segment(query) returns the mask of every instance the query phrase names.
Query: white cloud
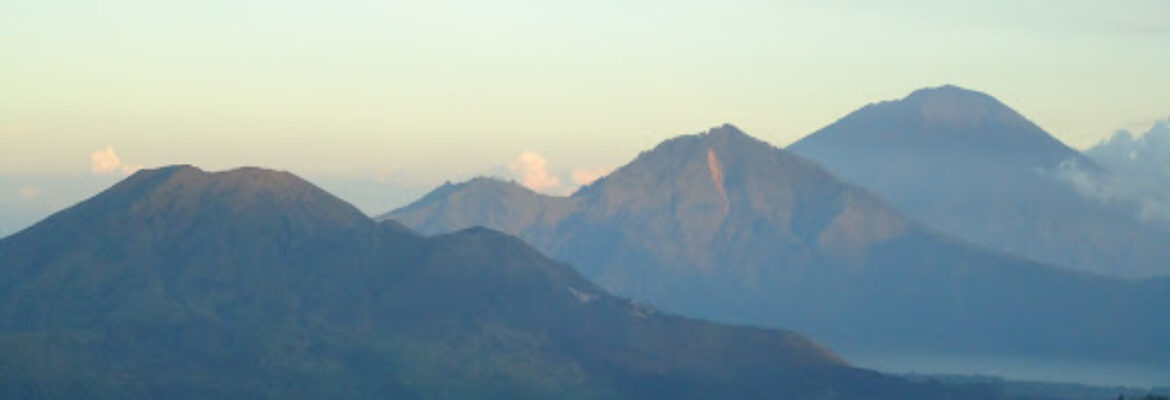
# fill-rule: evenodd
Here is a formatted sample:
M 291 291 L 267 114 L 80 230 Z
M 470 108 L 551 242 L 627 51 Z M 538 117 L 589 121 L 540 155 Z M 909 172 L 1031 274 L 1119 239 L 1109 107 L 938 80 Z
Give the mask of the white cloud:
M 91 153 L 91 169 L 94 173 L 105 174 L 113 172 L 121 165 L 121 161 L 114 151 L 112 146 L 108 146 L 103 150 L 96 150 Z
M 580 186 L 587 185 L 608 174 L 614 169 L 605 167 L 599 167 L 590 169 L 584 168 L 579 168 L 572 171 L 571 176 L 573 183 Z
M 42 189 L 36 186 L 28 185 L 24 185 L 17 190 L 17 194 L 19 198 L 27 200 L 32 200 L 40 197 L 44 194 Z
M 91 168 L 92 172 L 100 174 L 108 174 L 121 171 L 120 172 L 124 174 L 130 174 L 142 168 L 142 165 L 130 165 L 123 163 L 119 157 L 115 152 L 112 146 L 107 146 L 106 148 L 93 151 L 90 156 L 91 160 Z
M 507 167 L 519 181 L 523 185 L 535 191 L 550 193 L 558 192 L 562 189 L 560 179 L 549 172 L 546 158 L 539 154 L 529 151 L 525 151 L 508 163 Z
M 548 160 L 542 155 L 531 151 L 524 151 L 506 164 L 511 176 L 524 186 L 538 192 L 557 195 L 566 195 L 581 186 L 589 184 L 610 173 L 614 169 L 605 167 L 589 168 L 576 168 L 569 172 L 567 181 L 563 179 L 564 174 L 556 174 L 550 171 Z
M 1137 218 L 1146 222 L 1170 223 L 1170 120 L 1156 121 L 1149 130 L 1139 136 L 1124 130 L 1084 152 L 1094 161 L 1108 169 L 1104 174 L 1085 173 L 1074 164 L 1062 164 L 1058 175 L 1073 185 L 1081 194 L 1104 203 L 1121 205 L 1135 210 Z
M 1073 159 L 1060 163 L 1054 175 L 1069 184 L 1081 195 L 1107 205 L 1133 209 L 1136 219 L 1146 223 L 1170 223 L 1170 189 L 1157 178 L 1120 174 L 1113 172 L 1098 172 L 1085 170 Z

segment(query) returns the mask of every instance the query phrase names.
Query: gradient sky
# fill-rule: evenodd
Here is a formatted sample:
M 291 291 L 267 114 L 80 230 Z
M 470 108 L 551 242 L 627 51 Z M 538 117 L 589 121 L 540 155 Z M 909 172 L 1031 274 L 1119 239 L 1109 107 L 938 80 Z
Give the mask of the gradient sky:
M 544 162 L 553 191 L 570 190 L 575 172 L 590 175 L 621 164 L 664 139 L 728 122 L 774 144 L 783 146 L 870 102 L 903 97 L 916 88 L 950 83 L 992 94 L 1074 147 L 1086 148 L 1120 128 L 1142 131 L 1170 110 L 1170 1 L 850 1 L 830 3 L 815 1 L 522 1 L 506 2 L 430 1 L 413 3 L 384 1 L 107 1 L 0 0 L 0 191 L 0 206 L 33 203 L 45 211 L 75 202 L 135 168 L 187 162 L 213 171 L 247 164 L 286 169 L 309 178 L 373 213 L 402 202 L 440 181 L 519 168 L 518 176 Z M 97 168 L 99 159 L 109 148 L 118 158 L 112 168 Z

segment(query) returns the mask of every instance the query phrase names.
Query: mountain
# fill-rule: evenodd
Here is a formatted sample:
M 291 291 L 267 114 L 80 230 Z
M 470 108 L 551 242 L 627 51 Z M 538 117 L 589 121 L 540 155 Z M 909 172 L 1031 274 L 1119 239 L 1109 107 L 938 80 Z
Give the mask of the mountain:
M 952 86 L 918 90 L 903 99 L 870 104 L 789 146 L 788 150 L 819 163 L 843 179 L 874 191 L 908 216 L 944 232 L 984 246 L 1052 264 L 1120 277 L 1145 277 L 1170 273 L 1170 231 L 1140 222 L 1130 211 L 1105 205 L 1077 188 L 1083 183 L 1106 180 L 1109 172 L 989 95 Z
M 140 171 L 98 195 L 0 241 L 0 398 L 717 398 L 997 398 L 993 387 L 922 384 L 850 367 L 832 353 L 802 337 L 786 331 L 731 326 L 671 316 L 608 294 L 565 265 L 550 260 L 513 237 L 479 227 L 426 238 L 396 223 L 376 223 L 346 203 L 291 174 L 254 168 L 212 173 L 182 166 Z
M 568 197 L 545 197 L 508 182 L 481 179 L 441 187 L 417 202 L 383 216 L 429 235 L 482 225 L 519 236 L 542 251 L 579 268 L 586 277 L 617 293 L 680 314 L 724 321 L 793 328 L 827 343 L 832 347 L 857 352 L 904 352 L 995 355 L 1159 362 L 1170 360 L 1170 322 L 1160 317 L 1170 300 L 1170 287 L 1159 281 L 1134 282 L 1067 270 L 992 251 L 944 235 L 904 217 L 869 191 L 844 183 L 815 163 L 752 138 L 729 124 L 704 133 L 669 139 L 616 171 Z

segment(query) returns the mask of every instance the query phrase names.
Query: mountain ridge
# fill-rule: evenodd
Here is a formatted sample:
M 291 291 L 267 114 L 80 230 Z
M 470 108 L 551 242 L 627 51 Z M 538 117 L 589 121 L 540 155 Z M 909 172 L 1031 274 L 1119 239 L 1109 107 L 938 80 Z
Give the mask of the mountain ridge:
M 606 293 L 567 265 L 550 260 L 515 237 L 484 228 L 472 228 L 428 238 L 391 223 L 351 219 L 353 207 L 290 174 L 252 168 L 211 174 L 185 166 L 141 171 L 104 192 L 0 242 L 0 397 L 27 398 L 387 397 L 402 398 L 756 398 L 760 396 L 794 398 L 995 398 L 998 392 L 988 387 L 919 384 L 851 367 L 826 348 L 790 331 L 733 326 L 667 315 Z
M 868 104 L 788 146 L 799 154 L 803 152 L 814 152 L 816 147 L 823 146 L 821 136 L 815 133 L 839 129 L 861 129 L 846 141 L 838 141 L 832 145 L 862 149 L 873 145 L 885 151 L 904 151 L 904 146 L 889 141 L 895 139 L 920 141 L 922 148 L 935 151 L 950 147 L 989 149 L 1003 152 L 1011 161 L 1039 165 L 1049 165 L 1069 159 L 1074 159 L 1096 168 L 1090 160 L 1050 135 L 1029 119 L 988 94 L 952 85 L 919 89 L 900 99 Z M 997 129 L 982 129 L 990 125 Z M 1035 159 L 1036 154 L 1041 154 L 1041 159 Z M 907 125 L 918 128 L 906 129 Z
M 559 208 L 548 214 L 534 198 L 519 199 L 521 218 L 508 218 L 506 212 L 484 217 L 476 207 L 435 198 L 427 210 L 405 208 L 383 215 L 427 234 L 481 225 L 515 234 L 542 251 L 579 268 L 583 274 L 611 291 L 681 314 L 730 322 L 788 326 L 826 341 L 835 348 L 864 348 L 1138 360 L 1167 358 L 1170 350 L 1151 336 L 1122 329 L 1064 330 L 1065 326 L 1143 325 L 1143 316 L 1157 313 L 1141 302 L 1165 303 L 1168 295 L 1140 284 L 1068 270 L 1001 253 L 947 235 L 907 218 L 868 190 L 844 183 L 823 166 L 750 137 L 727 124 L 702 133 L 669 139 L 567 198 L 543 198 Z M 1170 334 L 1170 327 L 1157 323 L 1150 329 Z M 991 335 L 974 335 L 976 326 L 986 326 Z

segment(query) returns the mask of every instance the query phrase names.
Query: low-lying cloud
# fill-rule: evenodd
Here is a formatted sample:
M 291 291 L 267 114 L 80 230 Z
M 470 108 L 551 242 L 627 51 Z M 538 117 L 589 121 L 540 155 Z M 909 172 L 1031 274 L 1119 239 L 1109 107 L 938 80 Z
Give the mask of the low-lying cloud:
M 529 151 L 525 151 L 508 163 L 508 168 L 515 176 L 521 184 L 535 191 L 542 192 L 555 192 L 562 188 L 560 179 L 551 173 L 548 168 L 547 159 L 543 156 L 534 152 Z
M 559 174 L 552 169 L 547 158 L 540 154 L 530 151 L 525 151 L 507 163 L 507 168 L 515 180 L 522 185 L 534 191 L 557 195 L 567 195 L 581 186 L 589 184 L 610 173 L 614 169 L 606 167 L 579 167 L 567 172 L 567 180 L 563 169 Z
M 1150 130 L 1138 137 L 1123 129 L 1084 153 L 1091 159 L 1108 170 L 1104 173 L 1087 170 L 1073 161 L 1063 162 L 1058 170 L 1058 176 L 1072 185 L 1081 194 L 1103 203 L 1132 209 L 1138 219 L 1144 222 L 1170 223 L 1170 120 L 1156 122 Z
M 111 145 L 105 148 L 93 151 L 90 155 L 91 165 L 91 171 L 98 174 L 110 174 L 120 172 L 123 174 L 130 174 L 143 167 L 140 165 L 129 165 L 124 163 L 116 153 Z

